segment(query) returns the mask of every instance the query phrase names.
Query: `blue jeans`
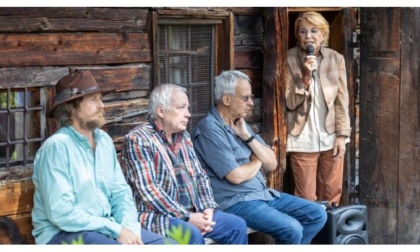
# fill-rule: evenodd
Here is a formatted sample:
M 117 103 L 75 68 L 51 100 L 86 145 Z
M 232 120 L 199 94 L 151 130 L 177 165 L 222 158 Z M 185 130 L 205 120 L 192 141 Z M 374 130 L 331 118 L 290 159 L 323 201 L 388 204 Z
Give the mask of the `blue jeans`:
M 248 227 L 255 229 L 270 235 L 274 238 L 276 244 L 309 244 L 317 233 L 322 229 L 326 222 L 327 218 L 326 210 L 319 204 L 291 195 L 285 193 L 281 193 L 281 197 L 277 197 L 270 201 L 255 200 L 251 201 L 242 201 L 224 210 L 226 212 L 241 216 L 246 222 Z
M 245 221 L 241 218 L 232 214 L 229 214 L 221 211 L 215 210 L 213 217 L 213 221 L 217 223 L 213 227 L 212 231 L 202 236 L 200 231 L 197 227 L 190 223 L 179 219 L 170 219 L 169 226 L 170 230 L 173 226 L 177 227 L 182 226 L 182 230 L 190 229 L 191 233 L 189 244 L 205 244 L 204 238 L 211 238 L 216 242 L 220 244 L 248 244 L 247 227 Z
M 73 241 L 77 241 L 81 240 L 85 244 L 120 244 L 118 241 L 103 234 L 95 231 L 91 231 L 69 232 L 61 231 L 53 237 L 47 244 L 72 244 Z M 153 244 L 157 245 L 168 244 L 178 244 L 170 238 L 165 238 L 159 235 L 142 228 L 141 231 L 141 238 L 144 244 Z

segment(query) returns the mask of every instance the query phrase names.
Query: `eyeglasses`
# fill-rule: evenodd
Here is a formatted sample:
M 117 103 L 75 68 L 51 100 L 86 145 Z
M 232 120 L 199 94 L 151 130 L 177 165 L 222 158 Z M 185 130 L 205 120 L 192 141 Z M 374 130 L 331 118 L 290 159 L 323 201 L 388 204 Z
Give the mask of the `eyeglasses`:
M 316 36 L 320 30 L 316 28 L 313 28 L 309 30 L 302 28 L 298 30 L 298 32 L 299 36 L 303 36 L 306 37 L 309 32 L 310 36 Z
M 240 99 L 244 102 L 246 103 L 247 102 L 250 100 L 254 100 L 254 94 L 250 94 L 252 95 L 242 96 L 244 97 L 233 96 L 238 98 Z

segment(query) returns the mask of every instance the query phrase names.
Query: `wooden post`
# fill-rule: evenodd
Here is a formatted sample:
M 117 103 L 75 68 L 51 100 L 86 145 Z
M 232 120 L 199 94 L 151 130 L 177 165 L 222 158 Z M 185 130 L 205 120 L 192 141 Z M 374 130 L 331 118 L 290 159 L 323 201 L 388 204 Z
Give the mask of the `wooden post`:
M 282 81 L 284 78 L 284 62 L 286 62 L 287 50 L 287 43 L 282 43 L 282 41 L 287 41 L 288 21 L 286 8 L 266 8 L 265 15 L 264 61 L 262 92 L 262 99 L 265 104 L 262 109 L 263 126 L 262 131 L 262 136 L 273 148 L 278 158 L 278 168 L 272 173 L 268 179 L 268 183 L 269 187 L 282 191 L 282 186 L 283 175 L 286 168 L 286 135 L 287 127 L 285 115 L 284 90 L 284 85 Z

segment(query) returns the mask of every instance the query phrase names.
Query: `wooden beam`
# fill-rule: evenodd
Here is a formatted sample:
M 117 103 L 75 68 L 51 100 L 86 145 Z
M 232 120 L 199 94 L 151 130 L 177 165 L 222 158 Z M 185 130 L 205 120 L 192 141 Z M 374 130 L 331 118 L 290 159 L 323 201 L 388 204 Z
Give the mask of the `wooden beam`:
M 147 26 L 148 8 L 107 8 L 73 7 L 69 8 L 65 7 L 43 7 L 9 8 L 5 8 L 0 8 L 0 25 L 2 32 L 11 33 L 28 32 L 35 33 L 73 31 L 82 32 L 80 31 L 105 32 L 146 32 Z
M 150 74 L 151 68 L 149 64 L 128 64 L 116 67 L 104 66 L 87 66 L 80 67 L 76 66 L 64 67 L 39 67 L 17 68 L 6 68 L 0 69 L 0 88 L 14 88 L 35 87 L 54 86 L 60 78 L 72 71 L 79 70 L 88 70 L 92 72 L 99 85 L 113 85 L 118 91 L 137 90 L 150 90 Z
M 399 122 L 400 135 L 399 140 L 399 149 L 398 162 L 399 166 L 398 177 L 398 201 L 397 222 L 398 244 L 416 244 L 420 239 L 420 235 L 418 231 L 418 221 L 420 217 L 420 199 L 419 188 L 420 174 L 419 170 L 420 164 L 420 77 L 419 73 L 420 69 L 419 64 L 420 47 L 419 43 L 413 43 L 413 41 L 420 41 L 420 35 L 419 30 L 420 24 L 420 8 L 402 8 L 401 13 L 401 26 L 400 30 L 401 38 L 401 68 Z M 387 167 L 383 165 L 384 173 Z
M 246 74 L 251 80 L 252 93 L 258 98 L 261 98 L 262 94 L 262 87 L 263 83 L 262 74 L 262 69 L 241 69 L 240 71 Z
M 264 21 L 262 16 L 252 16 L 237 15 L 235 18 L 235 22 L 236 24 L 234 33 L 235 45 L 236 47 L 243 46 L 251 46 L 260 47 L 263 45 L 264 33 Z
M 149 101 L 148 99 L 135 99 L 128 101 L 122 101 L 106 102 L 104 109 L 105 113 L 105 117 L 108 123 L 111 122 L 118 122 L 122 121 L 126 118 L 132 117 L 140 115 L 146 114 L 147 112 Z
M 149 39 L 148 34 L 141 34 L 127 33 L 123 34 L 109 33 L 59 33 L 45 34 L 0 34 L 0 66 L 7 67 L 66 65 L 109 64 L 114 63 L 151 62 Z
M 233 7 L 228 9 L 234 13 L 234 15 L 250 15 L 263 16 L 265 8 L 263 7 Z
M 342 15 L 337 16 L 342 19 L 335 22 L 339 26 L 334 31 L 342 31 L 343 34 L 337 33 L 341 35 L 341 52 L 346 60 L 347 83 L 349 98 L 349 113 L 352 130 L 350 138 L 350 142 L 347 146 L 345 157 L 343 183 L 343 190 L 340 205 L 350 205 L 352 196 L 351 194 L 352 186 L 354 191 L 354 186 L 356 166 L 355 158 L 356 156 L 356 105 L 355 105 L 357 86 L 356 80 L 358 76 L 358 71 L 356 71 L 358 66 L 358 59 L 353 56 L 353 50 L 355 47 L 355 43 L 348 43 L 353 40 L 353 32 L 356 32 L 357 26 L 357 12 L 355 8 L 346 8 L 342 10 Z M 352 175 L 351 171 L 354 171 Z
M 223 20 L 223 23 L 219 25 L 216 25 L 216 38 L 215 49 L 216 53 L 215 58 L 215 75 L 219 75 L 222 71 L 235 69 L 233 64 L 234 60 L 234 16 L 231 12 L 226 20 Z
M 230 16 L 230 12 L 226 10 L 226 8 L 203 7 L 178 7 L 174 8 L 157 8 L 156 10 L 159 16 L 169 16 L 172 18 L 183 18 L 187 17 L 202 18 L 215 18 L 228 17 Z
M 278 158 L 278 169 L 272 172 L 268 180 L 269 186 L 278 190 L 282 190 L 283 185 L 282 181 L 286 165 L 285 145 L 286 141 L 286 126 L 284 108 L 284 87 L 282 80 L 283 76 L 283 62 L 286 62 L 287 46 L 281 41 L 287 41 L 287 13 L 285 13 L 284 8 L 267 8 L 265 12 L 265 26 L 263 75 L 262 96 L 264 103 L 262 110 L 263 127 L 262 136 L 273 148 Z
M 153 78 L 152 86 L 155 87 L 159 85 L 160 84 L 159 77 L 159 70 L 160 72 L 158 53 L 158 38 L 157 40 L 158 32 L 158 14 L 156 11 L 152 11 L 151 14 L 151 29 L 152 39 L 151 37 L 152 45 L 152 50 L 150 50 L 154 53 L 152 54 L 153 60 L 153 75 L 152 80 Z
M 234 64 L 235 69 L 242 69 L 246 68 L 257 69 L 262 69 L 263 65 L 263 53 L 260 47 L 237 47 L 235 51 L 235 66 Z
M 160 16 L 161 15 L 191 16 L 200 17 L 207 17 L 211 16 L 216 17 L 226 17 L 230 15 L 229 13 L 231 12 L 235 15 L 263 15 L 264 11 L 264 7 L 189 7 L 181 8 L 156 8 Z
M 360 41 L 361 57 L 361 71 L 360 108 L 362 115 L 360 119 L 360 203 L 368 206 L 369 212 L 368 220 L 369 234 L 369 242 L 373 244 L 398 244 L 399 231 L 406 232 L 406 227 L 402 230 L 397 230 L 399 207 L 398 203 L 400 186 L 399 153 L 401 86 L 400 74 L 401 60 L 400 56 L 401 8 L 361 8 L 361 37 Z M 404 118 L 402 122 L 406 123 L 408 118 Z
M 340 7 L 288 7 L 287 10 L 289 12 L 306 12 L 313 11 L 318 12 L 323 11 L 341 11 L 342 8 Z
M 149 90 L 151 87 L 151 80 L 150 78 L 151 68 L 150 64 L 125 64 L 127 65 L 115 66 L 116 67 L 102 66 L 70 67 L 71 71 L 73 71 L 77 69 L 82 70 L 87 70 L 91 71 L 97 82 L 101 85 L 107 86 L 111 86 L 115 87 L 117 91 L 142 90 Z
M 37 87 L 50 86 L 55 85 L 60 78 L 65 75 L 68 74 L 69 70 L 67 67 L 28 67 L 26 68 L 4 68 L 0 69 L 0 88 L 14 88 Z

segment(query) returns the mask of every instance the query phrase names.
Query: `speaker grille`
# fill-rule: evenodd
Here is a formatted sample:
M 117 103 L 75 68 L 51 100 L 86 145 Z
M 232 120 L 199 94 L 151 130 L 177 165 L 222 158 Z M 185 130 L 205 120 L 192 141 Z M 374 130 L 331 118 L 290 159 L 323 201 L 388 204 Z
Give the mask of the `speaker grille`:
M 337 237 L 337 244 L 367 244 L 365 240 L 362 236 L 358 235 L 342 235 L 341 237 Z
M 325 225 L 318 235 L 314 238 L 313 243 L 318 244 L 368 244 L 367 215 L 367 207 L 363 205 L 353 205 L 351 206 L 345 206 L 336 208 L 331 210 L 327 210 L 328 219 Z
M 359 209 L 349 209 L 338 215 L 339 217 L 337 223 L 337 231 L 341 234 L 351 234 L 359 231 L 363 229 L 367 221 L 364 212 Z

